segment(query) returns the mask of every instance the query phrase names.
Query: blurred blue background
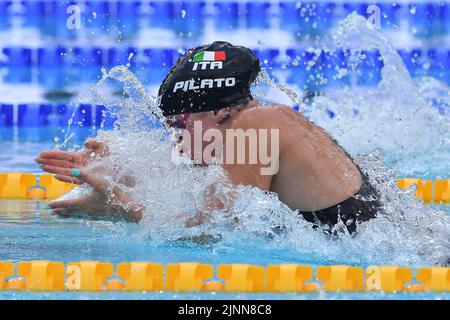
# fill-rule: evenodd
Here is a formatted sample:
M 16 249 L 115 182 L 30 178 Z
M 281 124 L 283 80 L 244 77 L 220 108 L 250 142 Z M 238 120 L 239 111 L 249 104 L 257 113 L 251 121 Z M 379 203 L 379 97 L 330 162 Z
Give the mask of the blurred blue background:
M 368 7 L 376 4 L 380 14 L 378 29 L 388 38 L 398 51 L 412 76 L 430 76 L 450 85 L 450 3 L 445 1 L 380 1 L 376 2 L 346 1 L 233 1 L 225 0 L 203 1 L 170 1 L 166 0 L 138 1 L 91 1 L 0 0 L 0 116 L 1 138 L 6 139 L 12 135 L 7 126 L 64 126 L 75 111 L 74 124 L 91 127 L 103 122 L 106 127 L 111 126 L 114 119 L 104 115 L 102 107 L 87 103 L 76 109 L 69 103 L 80 93 L 85 92 L 87 87 L 100 79 L 102 67 L 108 68 L 127 63 L 132 52 L 131 69 L 151 93 L 155 93 L 164 76 L 176 60 L 186 49 L 217 40 L 224 40 L 252 48 L 260 58 L 262 64 L 277 81 L 290 85 L 306 96 L 350 85 L 375 86 L 381 79 L 380 69 L 384 65 L 377 51 L 363 52 L 365 59 L 344 76 L 336 77 L 337 69 L 349 67 L 353 57 L 346 49 L 337 48 L 330 35 L 342 19 L 354 11 L 369 19 L 373 13 Z M 122 94 L 118 87 L 115 94 Z M 312 67 L 309 61 L 316 61 Z M 45 137 L 50 131 L 43 131 Z M 323 48 L 333 48 L 331 52 Z

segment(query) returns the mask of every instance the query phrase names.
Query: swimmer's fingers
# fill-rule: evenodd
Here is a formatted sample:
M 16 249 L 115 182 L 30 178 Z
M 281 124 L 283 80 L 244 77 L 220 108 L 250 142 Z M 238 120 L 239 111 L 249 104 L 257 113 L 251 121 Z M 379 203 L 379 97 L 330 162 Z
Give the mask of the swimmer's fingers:
M 50 213 L 65 217 L 105 217 L 113 215 L 113 211 L 98 205 L 97 201 L 93 201 L 90 197 L 82 197 L 82 198 L 62 200 L 56 200 L 47 204 L 51 209 Z
M 45 171 L 52 173 L 55 173 L 54 178 L 60 181 L 72 184 L 75 184 L 80 185 L 84 182 L 71 174 L 67 174 L 67 172 L 56 168 L 52 166 L 49 168 L 43 165 L 41 168 Z M 70 168 L 69 171 L 70 173 Z
M 73 176 L 70 176 L 57 174 L 57 175 L 54 176 L 54 178 L 63 182 L 67 182 L 68 183 L 80 185 L 84 183 L 83 181 Z
M 77 152 L 64 151 L 58 150 L 48 150 L 40 153 L 36 159 L 33 159 L 38 163 L 42 164 L 59 165 L 66 167 L 82 166 L 86 165 L 89 161 L 91 157 L 88 150 L 81 151 Z
M 35 159 L 35 163 L 36 162 L 42 165 L 49 165 L 57 167 L 68 168 L 73 168 L 74 166 L 74 162 L 66 160 L 60 160 L 56 159 L 44 158 L 39 157 Z
M 72 199 L 60 200 L 55 200 L 48 203 L 48 206 L 52 208 L 53 209 L 78 209 L 78 210 L 89 205 L 89 198 L 83 197 L 81 198 Z
M 60 208 L 62 209 L 55 209 L 51 210 L 50 214 L 56 215 L 60 217 L 67 218 L 71 218 L 76 217 L 81 215 L 80 212 L 80 210 L 76 209 L 65 209 Z
M 68 161 L 72 162 L 76 159 L 76 154 L 73 152 L 57 150 L 48 150 L 41 152 L 38 157 L 38 158 L 45 159 L 55 159 Z
M 94 152 L 97 155 L 101 157 L 105 156 L 109 154 L 109 148 L 106 142 L 93 139 L 89 139 L 85 142 L 84 146 L 85 150 Z
M 66 218 L 93 218 L 102 217 L 102 215 L 98 214 L 90 213 L 82 210 L 78 208 L 74 208 L 68 209 L 63 208 L 61 209 L 55 209 L 50 212 L 50 214 L 55 215 L 59 217 Z
M 78 173 L 77 178 L 87 183 L 93 187 L 96 190 L 104 194 L 109 191 L 109 185 L 106 179 L 105 179 L 99 174 L 94 174 L 84 169 L 78 169 Z
M 105 219 L 109 220 L 114 217 L 113 216 L 112 214 L 108 214 L 108 212 L 101 212 L 103 211 L 95 212 L 89 212 L 85 210 L 75 209 L 77 208 L 74 208 L 70 209 L 56 209 L 52 210 L 50 214 L 55 215 L 59 217 L 66 218 L 73 218 L 90 219 L 94 219 L 96 220 L 101 219 Z
M 45 171 L 59 175 L 72 176 L 74 176 L 73 175 L 70 168 L 65 168 L 49 165 L 42 165 L 41 169 L 42 168 Z

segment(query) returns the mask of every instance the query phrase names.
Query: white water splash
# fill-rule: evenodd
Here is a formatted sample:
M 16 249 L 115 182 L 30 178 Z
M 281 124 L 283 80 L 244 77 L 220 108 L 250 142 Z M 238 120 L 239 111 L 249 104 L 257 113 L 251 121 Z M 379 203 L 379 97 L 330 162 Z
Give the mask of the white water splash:
M 356 52 L 363 50 L 378 49 L 384 64 L 381 73 L 382 79 L 377 87 L 368 89 L 350 87 L 333 95 L 316 97 L 307 113 L 312 120 L 329 131 L 344 147 L 353 153 L 367 153 L 376 148 L 381 150 L 389 163 L 399 168 L 405 174 L 418 174 L 424 176 L 436 164 L 447 163 L 450 140 L 446 138 L 450 129 L 449 117 L 439 113 L 438 109 L 432 106 L 432 100 L 441 100 L 447 97 L 447 101 L 441 101 L 450 111 L 450 89 L 445 85 L 431 78 L 414 84 L 400 56 L 383 35 L 377 31 L 369 29 L 364 18 L 353 13 L 341 23 L 335 35 L 335 41 L 351 47 Z M 337 116 L 330 121 L 325 108 L 331 109 Z M 430 89 L 439 87 L 439 91 Z M 446 171 L 450 170 L 447 164 Z M 424 159 L 424 154 L 428 160 Z

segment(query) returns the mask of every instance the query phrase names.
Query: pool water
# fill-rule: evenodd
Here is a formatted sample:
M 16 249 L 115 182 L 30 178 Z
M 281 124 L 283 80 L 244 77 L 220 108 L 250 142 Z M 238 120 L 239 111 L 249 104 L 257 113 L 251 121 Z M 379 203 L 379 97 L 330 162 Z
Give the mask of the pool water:
M 264 102 L 281 102 L 299 109 L 310 119 L 330 132 L 369 173 L 382 193 L 388 215 L 368 222 L 354 238 L 344 234 L 340 239 L 330 240 L 296 217 L 295 213 L 276 199 L 253 188 L 238 188 L 239 197 L 229 218 L 238 217 L 243 222 L 237 228 L 230 226 L 220 214 L 210 224 L 187 230 L 181 224 L 180 213 L 193 214 L 207 186 L 223 180 L 223 172 L 215 166 L 201 171 L 185 166 L 177 166 L 170 162 L 170 145 L 165 131 L 148 125 L 148 118 L 152 118 L 157 87 L 148 83 L 147 79 L 159 79 L 163 71 L 150 68 L 144 77 L 137 69 L 122 67 L 108 68 L 121 63 L 112 63 L 103 73 L 103 81 L 92 88 L 77 88 L 83 95 L 66 102 L 100 104 L 111 110 L 116 110 L 120 130 L 100 130 L 73 125 L 69 127 L 49 125 L 38 127 L 20 125 L 0 127 L 0 160 L 2 172 L 18 171 L 39 174 L 44 173 L 32 160 L 41 150 L 56 148 L 78 150 L 87 137 L 97 135 L 112 142 L 111 156 L 104 164 L 118 171 L 118 176 L 129 174 L 140 178 L 132 195 L 149 208 L 143 221 L 137 224 L 79 219 L 67 219 L 48 214 L 44 201 L 0 201 L 0 259 L 16 262 L 30 260 L 50 260 L 66 262 L 89 260 L 112 262 L 146 261 L 164 263 L 193 261 L 215 265 L 230 263 L 245 263 L 261 265 L 285 263 L 307 264 L 312 266 L 342 264 L 364 267 L 383 264 L 407 266 L 413 268 L 444 264 L 450 256 L 450 206 L 427 206 L 413 199 L 414 190 L 401 191 L 396 188 L 395 179 L 402 177 L 448 179 L 450 152 L 450 89 L 444 80 L 446 74 L 432 78 L 432 72 L 417 72 L 413 80 L 411 70 L 383 33 L 368 28 L 363 17 L 353 15 L 345 19 L 340 28 L 335 28 L 334 43 L 355 49 L 356 68 L 337 68 L 329 78 L 346 86 L 331 86 L 317 91 L 317 81 L 313 86 L 305 85 L 305 76 L 297 69 L 284 70 L 280 63 L 277 70 L 268 68 L 269 74 L 290 88 L 274 85 L 266 78 L 252 89 L 256 98 Z M 40 293 L 0 291 L 1 299 L 87 299 L 170 299 L 174 298 L 197 299 L 245 298 L 266 299 L 450 299 L 450 294 L 418 293 L 335 293 L 294 294 L 176 293 L 172 292 L 138 293 Z M 365 74 L 363 52 L 375 49 L 383 59 L 383 64 L 377 63 L 376 83 L 359 82 Z M 48 67 L 51 71 L 43 78 L 54 79 L 48 83 L 43 79 L 40 84 L 50 91 L 68 89 L 58 87 L 58 67 Z M 206 232 L 220 237 L 219 241 L 202 244 L 180 239 Z M 13 87 L 13 99 L 6 93 L 1 94 L 16 104 L 26 99 L 23 88 Z M 356 76 L 339 81 L 334 75 L 357 72 Z M 87 188 L 81 186 L 65 196 L 74 198 Z M 286 234 L 273 233 L 273 226 L 285 226 Z M 85 81 L 95 82 L 100 73 L 96 72 Z M 230 187 L 219 182 L 220 191 L 228 192 Z M 350 35 L 356 31 L 358 40 Z
M 308 256 L 282 250 L 266 250 L 258 248 L 254 242 L 253 255 L 249 255 L 248 248 L 219 248 L 213 245 L 200 245 L 181 243 L 154 245 L 148 240 L 136 238 L 134 234 L 136 226 L 99 221 L 88 221 L 61 218 L 48 214 L 48 211 L 43 209 L 45 203 L 41 201 L 23 200 L 0 201 L 0 222 L 2 226 L 2 235 L 0 239 L 0 250 L 2 258 L 14 262 L 29 260 L 48 260 L 68 262 L 86 260 L 104 261 L 116 263 L 134 261 L 148 261 L 164 264 L 178 262 L 196 261 L 214 265 L 243 262 L 262 265 L 286 263 L 308 264 L 314 266 L 332 263 L 334 261 L 312 261 Z M 123 293 L 115 292 L 59 292 L 49 293 L 0 291 L 0 299 L 170 299 L 338 299 L 450 299 L 450 293 L 433 294 L 429 293 L 404 293 L 388 294 L 372 292 L 362 293 L 328 293 L 324 292 L 304 294 L 300 293 L 279 294 L 261 293 L 254 294 L 248 293 L 172 292 Z

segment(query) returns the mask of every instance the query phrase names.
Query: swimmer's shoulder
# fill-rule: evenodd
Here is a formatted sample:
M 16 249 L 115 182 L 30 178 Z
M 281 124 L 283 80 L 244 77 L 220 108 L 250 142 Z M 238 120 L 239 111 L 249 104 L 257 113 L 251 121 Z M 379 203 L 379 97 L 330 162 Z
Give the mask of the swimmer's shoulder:
M 274 104 L 262 105 L 256 102 L 251 102 L 251 105 L 247 108 L 239 112 L 236 118 L 236 124 L 241 127 L 256 128 L 284 128 L 290 126 L 293 118 L 301 116 L 300 114 L 288 106 L 280 104 Z

